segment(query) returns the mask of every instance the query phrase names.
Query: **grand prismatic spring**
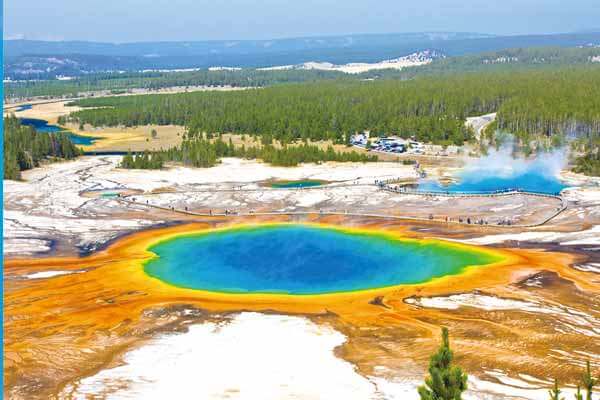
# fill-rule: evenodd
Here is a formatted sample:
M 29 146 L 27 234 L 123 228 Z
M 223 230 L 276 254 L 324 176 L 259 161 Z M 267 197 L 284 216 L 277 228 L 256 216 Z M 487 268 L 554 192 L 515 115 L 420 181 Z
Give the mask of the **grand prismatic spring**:
M 457 337 L 464 337 L 461 347 L 466 354 L 476 350 L 477 357 L 466 356 L 461 363 L 467 368 L 477 369 L 481 358 L 494 360 L 498 368 L 516 368 L 534 375 L 542 371 L 548 349 L 535 340 L 534 332 L 549 324 L 559 310 L 545 311 L 532 320 L 518 311 L 485 312 L 467 308 L 463 311 L 447 313 L 418 306 L 421 301 L 450 293 L 466 293 L 466 300 L 491 302 L 487 307 L 507 307 L 500 296 L 527 298 L 526 292 L 507 287 L 508 282 L 524 279 L 540 270 L 560 273 L 561 279 L 552 281 L 559 294 L 568 299 L 575 295 L 564 291 L 563 279 L 573 279 L 582 290 L 596 290 L 594 283 L 586 281 L 566 266 L 571 260 L 566 255 L 524 250 L 495 249 L 438 240 L 412 231 L 402 224 L 381 223 L 365 225 L 340 218 L 320 218 L 316 215 L 303 223 L 295 223 L 287 217 L 243 219 L 233 224 L 218 219 L 138 232 L 86 257 L 10 260 L 7 267 L 11 273 L 34 275 L 40 271 L 61 272 L 53 278 L 19 285 L 7 293 L 5 351 L 8 369 L 5 378 L 10 387 L 18 388 L 23 379 L 42 376 L 47 382 L 31 399 L 56 394 L 63 387 L 53 382 L 72 381 L 83 374 L 92 374 L 119 361 L 125 344 L 129 349 L 141 346 L 152 332 L 185 330 L 190 321 L 202 325 L 207 319 L 218 321 L 242 310 L 302 315 L 318 323 L 334 327 L 349 339 L 343 350 L 343 358 L 357 365 L 363 373 L 371 374 L 381 365 L 393 365 L 400 355 L 425 363 L 432 349 L 431 345 L 414 347 L 414 341 L 436 336 L 438 322 L 451 327 Z M 470 335 L 482 329 L 500 336 L 512 329 L 521 340 L 528 340 L 540 362 L 523 363 L 513 356 L 520 351 L 509 342 L 490 345 L 487 335 Z M 595 346 L 585 336 L 565 334 L 560 339 L 574 347 Z M 517 307 L 541 307 L 540 303 L 518 300 Z M 52 339 L 59 325 L 62 339 L 59 343 Z M 575 375 L 578 369 L 567 369 L 563 376 Z M 494 325 L 479 322 L 493 317 Z M 32 316 L 26 320 L 20 318 L 24 311 Z M 389 343 L 394 345 L 386 350 L 380 344 Z M 50 362 L 40 362 L 42 352 Z M 47 353 L 48 345 L 58 351 Z M 587 329 L 578 323 L 573 329 Z M 503 318 L 507 312 L 516 318 Z
M 177 237 L 158 244 L 148 249 L 159 256 L 146 263 L 145 270 L 149 275 L 177 286 L 219 292 L 256 293 L 320 294 L 380 288 L 402 284 L 422 283 L 434 278 L 459 273 L 468 266 L 488 264 L 499 261 L 499 257 L 478 250 L 460 248 L 454 245 L 439 241 L 424 241 L 401 239 L 392 236 L 370 232 L 357 232 L 303 225 L 269 225 L 260 227 L 248 227 Z

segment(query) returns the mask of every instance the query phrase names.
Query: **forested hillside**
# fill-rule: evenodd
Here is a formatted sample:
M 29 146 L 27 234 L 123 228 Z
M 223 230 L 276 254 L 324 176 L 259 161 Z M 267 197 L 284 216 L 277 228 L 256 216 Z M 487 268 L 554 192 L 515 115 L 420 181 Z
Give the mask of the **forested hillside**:
M 600 127 L 600 68 L 588 67 L 548 70 L 506 71 L 416 78 L 408 81 L 380 81 L 362 82 L 344 81 L 322 82 L 314 84 L 286 85 L 239 92 L 200 92 L 171 95 L 132 96 L 81 100 L 74 104 L 84 107 L 105 107 L 75 112 L 69 118 L 97 126 L 164 124 L 187 125 L 191 136 L 200 132 L 217 133 L 231 132 L 272 137 L 285 144 L 297 139 L 323 140 L 330 139 L 338 143 L 345 143 L 351 133 L 367 130 L 379 135 L 396 134 L 405 137 L 414 136 L 421 141 L 445 144 L 461 144 L 473 136 L 463 125 L 467 116 L 498 111 L 498 127 L 524 138 L 534 135 L 598 134 Z
M 437 60 L 431 64 L 412 69 L 408 72 L 419 74 L 430 74 L 485 71 L 541 69 L 547 67 L 554 68 L 562 66 L 592 65 L 600 62 L 600 47 L 565 48 L 561 47 L 536 47 L 532 48 L 517 48 L 456 57 L 449 57 Z
M 440 58 L 427 65 L 406 68 L 402 70 L 377 70 L 351 75 L 342 72 L 299 69 L 275 70 L 248 69 L 234 70 L 207 70 L 172 72 L 141 72 L 88 74 L 71 80 L 36 80 L 5 83 L 5 99 L 28 98 L 42 96 L 57 96 L 75 97 L 91 91 L 124 91 L 130 89 L 156 89 L 172 87 L 206 86 L 262 87 L 285 83 L 295 83 L 339 79 L 354 80 L 358 81 L 376 79 L 398 79 L 403 80 L 422 75 L 433 75 L 464 72 L 536 69 L 549 67 L 592 64 L 597 63 L 600 67 L 600 47 L 577 48 L 543 47 L 541 48 L 518 48 L 457 57 Z
M 81 154 L 79 149 L 74 146 L 67 135 L 63 133 L 47 134 L 39 134 L 32 127 L 26 126 L 22 126 L 17 118 L 13 117 L 4 118 L 4 179 L 20 179 L 20 172 L 38 166 L 41 160 L 50 157 L 69 159 Z

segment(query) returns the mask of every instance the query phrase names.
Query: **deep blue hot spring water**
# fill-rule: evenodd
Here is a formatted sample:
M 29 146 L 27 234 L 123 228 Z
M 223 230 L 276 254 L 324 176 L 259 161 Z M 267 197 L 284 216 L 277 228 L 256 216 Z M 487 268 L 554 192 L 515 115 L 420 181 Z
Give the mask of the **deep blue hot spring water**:
M 305 225 L 268 225 L 264 226 L 236 228 L 176 237 L 153 246 L 149 250 L 158 255 L 144 266 L 146 274 L 179 287 L 219 292 L 244 293 L 319 294 L 352 291 L 426 282 L 434 278 L 461 273 L 467 266 L 483 265 L 499 261 L 500 257 L 489 252 L 467 248 L 439 241 L 404 240 L 388 235 Z

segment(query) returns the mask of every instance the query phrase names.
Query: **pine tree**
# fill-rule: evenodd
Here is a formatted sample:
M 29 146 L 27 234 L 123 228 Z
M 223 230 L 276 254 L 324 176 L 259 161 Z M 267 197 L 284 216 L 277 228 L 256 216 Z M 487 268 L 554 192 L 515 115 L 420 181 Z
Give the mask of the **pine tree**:
M 130 150 L 123 158 L 121 162 L 121 167 L 123 168 L 127 168 L 129 169 L 134 168 L 134 162 L 133 157 Z
M 235 154 L 235 147 L 233 143 L 231 136 L 229 139 L 228 147 L 228 151 L 227 156 L 234 156 Z
M 421 400 L 461 400 L 461 395 L 467 388 L 467 376 L 460 367 L 451 365 L 453 358 L 453 354 L 449 344 L 448 329 L 444 327 L 442 330 L 442 343 L 437 352 L 430 358 L 429 369 L 430 376 L 426 378 L 425 385 L 418 388 L 418 392 Z
M 559 389 L 558 385 L 558 381 L 556 378 L 554 382 L 554 388 L 550 390 L 549 389 L 550 400 L 564 400 L 564 397 L 560 397 L 560 393 L 563 392 Z
M 592 400 L 592 395 L 594 386 L 598 383 L 598 380 L 593 377 L 591 371 L 590 361 L 588 360 L 586 364 L 586 370 L 582 377 L 582 382 L 584 387 L 586 391 L 586 400 Z

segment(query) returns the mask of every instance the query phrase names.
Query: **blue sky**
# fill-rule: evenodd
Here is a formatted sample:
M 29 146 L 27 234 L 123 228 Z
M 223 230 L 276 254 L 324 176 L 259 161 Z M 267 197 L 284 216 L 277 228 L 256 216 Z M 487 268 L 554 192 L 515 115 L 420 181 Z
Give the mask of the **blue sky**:
M 600 7 L 597 0 L 411 0 L 345 0 L 308 0 L 296 1 L 274 0 L 67 0 L 4 0 L 4 38 L 19 38 L 53 40 L 84 40 L 117 42 L 173 40 L 252 39 L 360 33 L 411 32 L 430 31 L 454 31 L 511 34 L 568 32 L 600 28 Z

